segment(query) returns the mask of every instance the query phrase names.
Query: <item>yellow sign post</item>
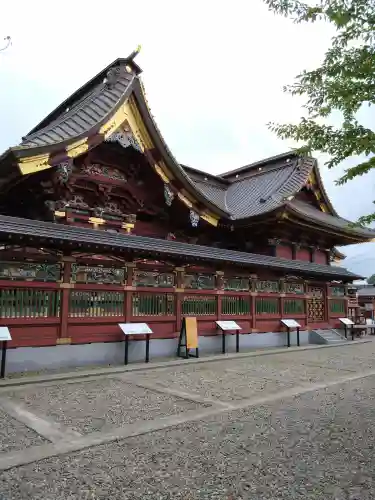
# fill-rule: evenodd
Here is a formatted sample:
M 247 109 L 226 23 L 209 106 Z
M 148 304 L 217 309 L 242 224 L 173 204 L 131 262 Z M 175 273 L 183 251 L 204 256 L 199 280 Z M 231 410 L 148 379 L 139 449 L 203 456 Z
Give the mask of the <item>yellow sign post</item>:
M 199 357 L 198 344 L 198 340 L 197 317 L 184 317 L 182 322 L 179 339 L 177 355 L 179 357 L 189 358 L 190 357 Z M 189 353 L 190 349 L 195 349 L 195 354 Z

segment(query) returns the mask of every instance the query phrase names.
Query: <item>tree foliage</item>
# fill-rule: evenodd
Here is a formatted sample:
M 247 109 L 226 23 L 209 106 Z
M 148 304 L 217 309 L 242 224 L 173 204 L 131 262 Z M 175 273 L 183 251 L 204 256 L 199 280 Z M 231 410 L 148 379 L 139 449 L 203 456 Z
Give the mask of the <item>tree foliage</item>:
M 363 105 L 370 107 L 375 104 L 375 0 L 315 0 L 312 5 L 296 0 L 264 0 L 270 10 L 292 19 L 297 23 L 323 21 L 330 23 L 335 30 L 331 45 L 326 52 L 320 67 L 312 71 L 304 71 L 297 76 L 294 84 L 284 87 L 284 91 L 294 95 L 305 96 L 307 115 L 301 119 L 299 124 L 269 124 L 270 128 L 281 138 L 290 138 L 302 143 L 301 152 L 312 154 L 313 150 L 329 154 L 328 168 L 335 167 L 347 158 L 358 155 L 365 156 L 366 160 L 344 171 L 343 175 L 336 181 L 339 185 L 367 173 L 375 167 L 375 131 L 360 123 L 357 113 Z M 339 127 L 331 126 L 326 119 L 335 111 L 339 111 L 342 119 Z M 360 218 L 359 222 L 365 224 L 375 220 L 375 213 Z
M 375 274 L 371 275 L 367 280 L 367 283 L 373 285 L 375 285 Z

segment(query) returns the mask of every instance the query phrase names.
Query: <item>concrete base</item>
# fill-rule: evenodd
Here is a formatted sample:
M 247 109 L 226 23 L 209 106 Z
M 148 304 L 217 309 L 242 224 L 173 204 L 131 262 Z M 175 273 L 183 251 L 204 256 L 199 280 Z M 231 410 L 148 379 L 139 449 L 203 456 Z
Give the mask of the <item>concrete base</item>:
M 77 345 L 60 345 L 48 347 L 27 347 L 7 350 L 6 373 L 30 371 L 37 371 L 45 369 L 54 369 L 94 365 L 122 364 L 124 360 L 124 342 L 116 342 L 112 343 L 97 343 Z M 240 350 L 245 349 L 271 347 L 281 347 L 287 345 L 287 333 L 273 332 L 268 333 L 243 335 L 240 336 Z M 150 346 L 150 359 L 165 357 L 175 358 L 179 339 L 151 339 Z M 216 336 L 199 338 L 199 349 L 201 353 L 210 354 L 220 353 L 222 348 L 222 338 L 220 334 Z M 145 341 L 130 341 L 129 346 L 129 363 L 145 360 Z M 226 342 L 226 352 L 235 352 L 235 335 L 227 335 Z M 300 334 L 300 345 L 309 345 L 309 332 L 303 330 Z M 291 332 L 291 345 L 296 347 L 297 341 L 296 332 Z

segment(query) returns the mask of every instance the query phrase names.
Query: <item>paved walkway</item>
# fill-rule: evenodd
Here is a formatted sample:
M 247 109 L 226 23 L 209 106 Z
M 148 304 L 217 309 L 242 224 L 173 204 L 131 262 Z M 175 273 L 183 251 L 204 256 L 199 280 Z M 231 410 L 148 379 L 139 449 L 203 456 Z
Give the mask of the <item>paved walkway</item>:
M 0 386 L 0 497 L 8 500 L 23 499 L 77 499 L 208 500 L 280 499 L 363 500 L 375 498 L 375 463 L 373 459 L 375 408 L 375 341 L 331 348 L 300 350 L 260 356 L 228 357 L 197 363 L 175 364 L 132 370 L 89 373 L 83 378 L 57 378 L 32 383 Z

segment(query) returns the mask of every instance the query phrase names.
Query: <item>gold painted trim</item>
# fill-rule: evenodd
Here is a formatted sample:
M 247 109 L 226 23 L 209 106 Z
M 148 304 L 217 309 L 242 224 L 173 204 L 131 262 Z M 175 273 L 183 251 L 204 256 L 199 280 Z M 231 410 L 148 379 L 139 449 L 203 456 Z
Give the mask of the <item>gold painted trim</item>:
M 66 213 L 67 212 L 61 211 L 55 211 L 54 214 L 56 217 L 65 217 Z
M 168 177 L 167 176 L 164 172 L 162 168 L 157 164 L 155 164 L 154 167 L 155 170 L 158 175 L 160 176 L 164 183 L 169 184 L 170 182 Z
M 103 135 L 105 140 L 122 125 L 127 118 L 128 111 L 128 107 L 127 103 L 123 104 L 120 107 L 102 127 L 100 128 L 99 133 Z
M 219 222 L 219 219 L 210 214 L 206 213 L 203 213 L 200 215 L 203 220 L 204 220 L 215 227 L 217 227 Z
M 60 338 L 57 338 L 56 341 L 56 345 L 62 345 L 71 344 L 72 340 L 71 337 L 64 337 Z
M 84 139 L 77 141 L 71 145 L 67 146 L 66 151 L 68 157 L 73 158 L 74 158 L 88 151 L 89 147 L 89 146 L 87 142 L 87 138 L 84 138 Z
M 50 153 L 44 154 L 30 157 L 22 159 L 18 162 L 18 166 L 20 170 L 22 175 L 25 175 L 41 171 L 52 167 L 49 165 Z
M 94 217 L 90 217 L 89 219 L 89 223 L 91 223 L 95 225 L 100 225 L 105 224 L 106 221 L 103 219 Z
M 124 229 L 132 229 L 136 226 L 132 223 L 122 223 L 122 226 L 120 226 Z
M 178 198 L 190 208 L 194 207 L 193 206 L 193 203 L 180 192 L 177 193 Z
M 72 283 L 68 283 L 62 282 L 64 283 L 60 283 L 60 288 L 63 289 L 70 289 L 74 288 L 74 284 Z

